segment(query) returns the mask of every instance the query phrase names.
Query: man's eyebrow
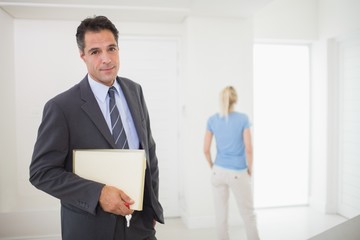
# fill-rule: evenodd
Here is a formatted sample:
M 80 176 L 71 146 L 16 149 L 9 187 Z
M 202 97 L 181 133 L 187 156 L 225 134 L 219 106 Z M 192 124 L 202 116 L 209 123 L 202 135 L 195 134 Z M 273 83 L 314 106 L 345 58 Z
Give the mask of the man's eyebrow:
M 88 52 L 92 52 L 96 50 L 99 50 L 99 48 L 92 48 L 88 50 Z
M 96 48 L 92 48 L 88 50 L 88 52 L 92 52 L 98 50 L 100 50 L 100 48 L 94 47 Z M 116 44 L 111 44 L 107 46 L 109 47 L 107 48 L 111 47 L 115 47 L 118 48 L 118 45 Z

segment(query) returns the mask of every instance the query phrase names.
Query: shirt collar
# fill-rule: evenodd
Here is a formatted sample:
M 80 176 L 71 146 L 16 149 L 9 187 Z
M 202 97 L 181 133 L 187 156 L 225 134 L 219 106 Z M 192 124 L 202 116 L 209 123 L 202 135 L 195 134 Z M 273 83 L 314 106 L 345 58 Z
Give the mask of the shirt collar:
M 99 101 L 104 102 L 105 102 L 106 98 L 108 94 L 109 87 L 103 84 L 96 81 L 88 74 L 88 81 L 93 92 L 95 96 Z M 115 80 L 113 85 L 116 89 L 118 94 L 120 92 L 120 88 L 119 83 Z

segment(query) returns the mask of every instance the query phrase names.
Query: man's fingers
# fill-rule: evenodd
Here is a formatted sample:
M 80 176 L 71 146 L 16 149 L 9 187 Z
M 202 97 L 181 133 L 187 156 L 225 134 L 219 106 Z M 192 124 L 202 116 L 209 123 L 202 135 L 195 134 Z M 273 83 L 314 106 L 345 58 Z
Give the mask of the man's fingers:
M 134 211 L 130 209 L 130 205 L 134 203 L 134 201 L 126 194 L 121 190 L 111 186 L 104 186 L 101 193 L 99 200 L 100 205 L 104 211 L 123 216 L 134 213 L 132 212 Z

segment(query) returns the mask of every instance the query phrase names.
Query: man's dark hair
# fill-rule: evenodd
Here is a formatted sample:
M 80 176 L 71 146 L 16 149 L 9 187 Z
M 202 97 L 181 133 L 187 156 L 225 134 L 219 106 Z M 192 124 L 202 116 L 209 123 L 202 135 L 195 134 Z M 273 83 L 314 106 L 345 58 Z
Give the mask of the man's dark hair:
M 118 42 L 118 31 L 115 26 L 107 17 L 103 16 L 94 16 L 96 17 L 91 17 L 84 19 L 78 27 L 77 29 L 76 38 L 77 43 L 79 50 L 84 51 L 85 45 L 84 39 L 85 37 L 85 33 L 88 32 L 99 32 L 102 30 L 110 30 L 113 34 L 117 44 Z

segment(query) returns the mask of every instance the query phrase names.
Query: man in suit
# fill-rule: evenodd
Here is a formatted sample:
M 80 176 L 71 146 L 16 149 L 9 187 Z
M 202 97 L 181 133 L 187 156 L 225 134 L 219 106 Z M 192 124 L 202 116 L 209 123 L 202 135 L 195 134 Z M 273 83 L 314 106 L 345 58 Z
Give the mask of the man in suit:
M 45 106 L 30 166 L 30 182 L 39 189 L 61 200 L 61 219 L 62 239 L 67 240 L 152 240 L 156 239 L 155 232 L 155 222 L 164 223 L 162 207 L 158 200 L 159 182 L 158 162 L 155 150 L 155 143 L 152 137 L 149 117 L 142 90 L 140 85 L 128 79 L 117 76 L 119 67 L 118 31 L 110 20 L 102 16 L 84 19 L 77 29 L 76 37 L 80 55 L 87 67 L 88 73 L 83 80 L 73 87 L 48 101 Z M 107 149 L 118 148 L 113 137 L 109 106 L 109 96 L 108 92 L 110 87 L 115 87 L 115 99 L 121 117 L 121 121 L 126 134 L 126 144 L 131 149 L 144 149 L 146 153 L 147 163 L 144 194 L 143 211 L 132 211 L 127 207 L 134 203 L 125 192 L 118 188 L 82 178 L 72 172 L 73 149 Z M 127 227 L 125 216 L 132 214 L 131 225 Z

